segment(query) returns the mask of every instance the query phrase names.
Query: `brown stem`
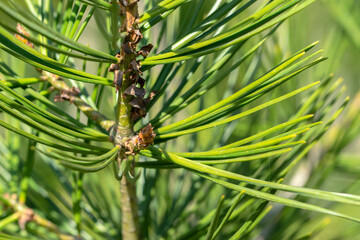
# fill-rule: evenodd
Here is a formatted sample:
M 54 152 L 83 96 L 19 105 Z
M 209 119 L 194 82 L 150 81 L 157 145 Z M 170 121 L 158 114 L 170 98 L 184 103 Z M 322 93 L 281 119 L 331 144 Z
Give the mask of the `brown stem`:
M 130 103 L 133 97 L 124 93 L 134 82 L 134 80 L 138 79 L 139 71 L 137 68 L 136 53 L 136 47 L 142 36 L 139 31 L 137 26 L 138 12 L 137 0 L 120 0 L 116 2 L 113 0 L 112 3 L 120 5 L 120 11 L 116 12 L 114 7 L 113 14 L 120 14 L 121 22 L 120 31 L 126 35 L 122 41 L 119 56 L 120 62 L 111 66 L 109 70 L 114 72 L 114 84 L 117 90 L 117 106 L 115 123 L 112 135 L 115 145 L 119 145 L 121 148 L 117 159 L 119 166 L 127 161 L 131 161 L 129 172 L 134 177 L 134 161 L 132 156 L 128 154 L 125 143 L 134 136 L 133 128 L 134 120 L 132 114 L 133 108 Z M 120 182 L 122 219 L 122 233 L 123 239 L 130 240 L 137 240 L 141 239 L 140 235 L 136 191 L 136 185 L 135 181 L 131 181 L 125 173 Z
M 57 100 L 67 100 L 75 104 L 76 107 L 86 115 L 86 116 L 94 121 L 107 131 L 114 125 L 114 121 L 109 120 L 103 115 L 99 112 L 94 109 L 78 96 L 78 89 L 74 88 L 70 88 L 64 81 L 60 80 L 59 76 L 42 70 L 42 78 L 50 83 L 56 90 L 60 92 L 59 99 Z
M 73 103 L 77 106 L 79 110 L 83 112 L 86 116 L 94 121 L 107 131 L 113 126 L 114 122 L 109 120 L 103 115 L 99 112 L 94 109 L 89 105 L 85 101 L 79 97 L 79 90 L 76 88 L 72 88 L 68 87 L 66 83 L 62 81 L 60 77 L 55 74 L 45 71 L 41 69 L 37 69 L 42 75 L 41 79 L 49 82 L 56 90 L 60 92 L 60 94 L 56 99 L 62 101 L 67 100 Z M 30 36 L 29 32 L 25 29 L 18 23 L 17 26 L 17 30 L 22 36 L 15 34 L 15 37 L 22 41 L 24 43 L 33 48 L 35 46 L 31 42 L 24 38 Z

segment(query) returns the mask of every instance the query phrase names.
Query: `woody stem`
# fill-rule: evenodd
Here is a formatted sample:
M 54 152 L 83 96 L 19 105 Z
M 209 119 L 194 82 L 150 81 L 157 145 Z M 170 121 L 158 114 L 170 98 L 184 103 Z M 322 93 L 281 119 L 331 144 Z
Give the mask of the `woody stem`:
M 123 239 L 134 240 L 140 239 L 139 234 L 139 224 L 137 212 L 138 208 L 137 206 L 136 189 L 136 183 L 132 181 L 129 181 L 127 177 L 123 176 L 120 182 L 121 199 L 122 221 L 122 233 Z M 133 134 L 133 122 L 131 118 L 131 107 L 129 104 L 129 100 L 123 95 L 123 91 L 129 86 L 128 78 L 125 73 L 121 89 L 118 90 L 118 94 L 116 124 L 117 122 L 115 133 L 115 145 L 121 145 L 125 140 L 130 138 Z M 129 159 L 125 152 L 125 148 L 123 146 L 119 152 L 117 161 L 119 165 L 124 161 L 130 161 L 133 159 Z M 129 171 L 134 177 L 134 166 L 132 163 Z
M 136 189 L 136 183 L 129 181 L 127 177 L 123 176 L 120 182 L 121 199 L 122 221 L 122 233 L 123 239 L 136 240 L 140 239 L 139 236 L 139 224 L 137 212 L 138 208 L 137 206 Z M 129 138 L 133 135 L 133 123 L 131 119 L 131 107 L 128 102 L 126 98 L 122 93 L 128 84 L 126 84 L 126 77 L 124 77 L 122 88 L 118 91 L 117 114 L 117 127 L 115 134 L 115 145 L 121 145 L 123 141 Z M 119 152 L 117 161 L 119 165 L 124 161 L 131 161 L 125 153 L 124 147 L 123 146 Z M 134 175 L 134 167 L 132 163 L 129 171 Z
M 134 163 L 132 157 L 127 155 L 124 143 L 127 139 L 129 139 L 134 135 L 133 130 L 132 108 L 129 102 L 131 101 L 131 97 L 124 95 L 124 91 L 132 84 L 132 80 L 130 78 L 131 71 L 130 64 L 136 57 L 134 53 L 125 52 L 122 46 L 127 45 L 136 48 L 137 43 L 131 41 L 134 39 L 132 34 L 137 27 L 136 17 L 138 16 L 138 11 L 137 4 L 126 6 L 130 1 L 126 0 L 124 6 L 124 1 L 119 1 L 121 24 L 120 31 L 126 33 L 126 37 L 122 40 L 119 56 L 121 60 L 117 65 L 114 76 L 114 84 L 117 89 L 117 99 L 116 118 L 112 136 L 114 140 L 114 144 L 121 146 L 117 159 L 119 165 L 125 161 L 131 161 L 129 172 L 134 177 Z M 121 199 L 122 225 L 122 238 L 128 240 L 139 240 L 140 238 L 138 211 L 136 192 L 136 185 L 135 181 L 131 181 L 126 176 L 122 176 L 120 183 Z M 113 0 L 114 8 L 112 13 L 115 14 L 119 13 L 115 6 L 116 1 Z M 115 31 L 112 35 L 116 35 Z

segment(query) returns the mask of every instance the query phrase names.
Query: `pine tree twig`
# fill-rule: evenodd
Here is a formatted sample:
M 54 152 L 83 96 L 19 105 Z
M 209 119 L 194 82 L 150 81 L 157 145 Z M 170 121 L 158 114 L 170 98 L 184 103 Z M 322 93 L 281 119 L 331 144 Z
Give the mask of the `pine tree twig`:
M 111 128 L 114 124 L 114 121 L 109 120 L 102 114 L 98 111 L 93 108 L 82 99 L 80 97 L 80 90 L 75 87 L 70 88 L 59 76 L 41 69 L 37 69 L 42 76 L 41 77 L 42 80 L 47 81 L 53 86 L 53 88 L 60 92 L 60 94 L 55 96 L 55 101 L 68 101 L 72 103 L 90 119 L 95 122 L 108 132 L 109 132 Z M 21 34 L 26 36 L 30 36 L 30 33 L 18 23 L 17 26 L 17 31 Z M 15 36 L 20 40 L 29 46 L 33 48 L 35 46 L 31 42 L 21 36 L 17 34 Z
M 55 96 L 55 101 L 68 101 L 73 104 L 89 118 L 98 124 L 107 131 L 110 131 L 111 127 L 114 125 L 114 121 L 108 119 L 102 114 L 98 111 L 93 108 L 89 105 L 82 99 L 79 97 L 80 91 L 78 88 L 74 87 L 70 88 L 64 81 L 62 81 L 60 77 L 54 74 L 42 70 L 42 79 L 49 82 L 59 93 L 59 94 Z
M 115 56 L 121 60 L 116 64 L 112 64 L 109 69 L 110 72 L 114 72 L 114 84 L 117 94 L 116 120 L 111 133 L 111 137 L 115 145 L 119 145 L 121 148 L 118 155 L 117 161 L 120 172 L 121 207 L 122 209 L 122 233 L 123 239 L 132 240 L 137 240 L 142 238 L 140 232 L 136 191 L 136 183 L 135 164 L 133 156 L 135 151 L 153 143 L 154 139 L 153 129 L 151 125 L 138 134 L 134 134 L 133 127 L 135 120 L 146 115 L 146 105 L 149 99 L 144 99 L 145 93 L 144 85 L 145 80 L 141 78 L 140 61 L 136 59 L 139 55 L 146 57 L 152 47 L 151 43 L 137 51 L 137 45 L 143 37 L 139 30 L 138 23 L 139 16 L 138 11 L 138 0 L 120 0 L 118 1 L 112 0 L 113 7 L 112 12 L 112 20 L 119 16 L 121 20 L 120 30 L 113 28 L 113 36 L 118 35 L 116 31 L 120 31 L 123 37 L 119 53 Z M 128 166 L 125 171 L 119 167 Z
M 6 193 L 2 196 L 0 196 L 0 200 L 6 207 L 14 212 L 13 216 L 14 215 L 18 221 L 19 226 L 21 229 L 25 229 L 26 224 L 30 222 L 34 222 L 39 226 L 43 227 L 52 232 L 56 234 L 59 239 L 64 240 L 76 240 L 73 236 L 62 233 L 57 226 L 57 225 L 42 217 L 35 213 L 34 210 L 28 207 L 24 204 L 19 202 L 16 194 L 10 194 Z

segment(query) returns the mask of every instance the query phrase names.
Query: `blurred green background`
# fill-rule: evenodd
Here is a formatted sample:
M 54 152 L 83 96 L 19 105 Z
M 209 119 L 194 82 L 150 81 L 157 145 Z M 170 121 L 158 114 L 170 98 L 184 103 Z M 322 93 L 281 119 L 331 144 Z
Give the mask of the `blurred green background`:
M 323 56 L 330 58 L 302 75 L 304 80 L 316 77 L 320 79 L 332 73 L 335 78 L 343 78 L 343 82 L 346 87 L 346 91 L 350 98 L 350 103 L 346 111 L 323 138 L 322 143 L 315 147 L 309 155 L 306 162 L 302 163 L 303 175 L 299 174 L 300 178 L 310 178 L 308 185 L 310 187 L 315 186 L 317 172 L 310 171 L 319 163 L 321 171 L 328 171 L 327 178 L 323 183 L 322 189 L 350 189 L 355 194 L 360 194 L 359 182 L 360 158 L 360 136 L 358 130 L 360 123 L 359 119 L 354 116 L 359 114 L 360 106 L 359 96 L 360 90 L 360 0 L 320 0 L 298 14 L 282 25 L 276 35 L 276 40 L 272 47 L 277 48 L 280 53 L 285 49 L 298 49 L 307 44 L 316 41 L 320 41 L 318 47 L 324 50 Z M 358 224 L 339 219 L 323 217 L 316 217 L 316 221 L 304 221 L 303 225 L 296 226 L 305 234 L 321 228 L 317 233 L 304 239 L 317 239 L 321 240 L 334 239 L 360 239 L 360 229 Z M 346 132 L 355 132 L 335 157 L 330 154 L 324 154 L 334 141 L 342 139 L 341 135 Z M 360 209 L 352 207 L 343 207 L 334 209 L 360 216 Z M 276 227 L 272 228 L 272 232 L 281 231 L 281 221 Z M 354 125 L 349 125 L 347 119 L 354 117 Z M 289 217 L 299 211 L 288 209 Z M 304 214 L 298 214 L 299 218 L 306 218 Z M 286 217 L 282 224 L 287 225 Z M 330 167 L 337 170 L 329 170 Z

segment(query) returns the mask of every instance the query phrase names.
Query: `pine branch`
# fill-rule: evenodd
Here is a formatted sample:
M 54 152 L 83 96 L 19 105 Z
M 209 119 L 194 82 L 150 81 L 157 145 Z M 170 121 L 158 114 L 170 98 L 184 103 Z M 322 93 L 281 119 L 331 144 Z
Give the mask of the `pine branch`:
M 18 201 L 17 198 L 18 198 L 16 194 L 5 194 L 2 196 L 0 196 L 0 201 L 14 212 L 9 219 L 7 219 L 6 223 L 10 223 L 17 220 L 20 228 L 25 229 L 26 223 L 33 222 L 39 226 L 43 227 L 57 235 L 59 239 L 64 240 L 72 240 L 76 239 L 72 236 L 62 233 L 59 229 L 57 225 L 35 213 L 34 210 L 28 207 L 23 203 Z M 2 226 L 1 222 L 0 226 Z
M 109 120 L 102 114 L 98 111 L 93 108 L 88 104 L 79 96 L 80 90 L 74 87 L 70 88 L 65 82 L 61 80 L 59 76 L 42 70 L 42 75 L 44 80 L 48 81 L 56 90 L 60 92 L 60 95 L 57 95 L 55 101 L 69 101 L 72 103 L 90 119 L 98 124 L 107 131 L 114 125 L 114 121 Z

